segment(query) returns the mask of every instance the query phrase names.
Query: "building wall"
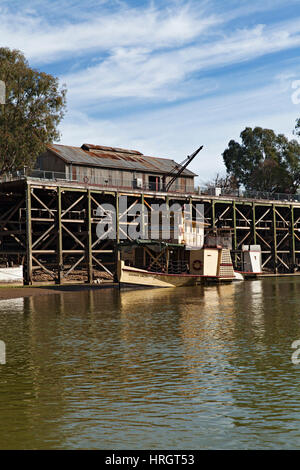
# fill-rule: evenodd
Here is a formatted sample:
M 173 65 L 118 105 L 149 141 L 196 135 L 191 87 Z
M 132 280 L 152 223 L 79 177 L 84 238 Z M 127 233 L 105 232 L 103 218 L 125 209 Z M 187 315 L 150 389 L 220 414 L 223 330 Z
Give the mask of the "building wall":
M 36 162 L 35 168 L 40 169 L 46 171 L 51 171 L 65 173 L 65 168 L 66 166 L 63 160 L 51 152 L 47 151 L 45 153 L 41 154 L 38 158 Z
M 132 187 L 133 177 L 133 172 L 126 171 L 117 169 L 111 169 L 92 167 L 87 167 L 80 165 L 73 165 L 73 179 L 77 179 L 79 181 L 84 181 L 86 178 L 90 183 L 101 184 L 106 184 L 109 186 Z
M 67 170 L 67 175 L 72 174 L 74 180 L 83 181 L 87 180 L 88 183 L 102 184 L 106 184 L 109 186 L 134 188 L 134 181 L 141 181 L 143 187 L 149 188 L 149 177 L 159 177 L 158 190 L 161 190 L 162 179 L 162 175 L 154 174 L 149 174 L 133 171 L 129 171 L 117 169 L 112 169 L 92 167 L 87 167 L 80 165 L 72 165 L 72 171 L 69 167 Z M 194 177 L 181 177 L 176 180 L 172 186 L 172 189 L 176 191 L 193 191 L 194 187 Z M 157 187 L 152 183 L 154 191 Z M 170 181 L 168 177 L 166 182 Z
M 36 164 L 36 168 L 46 171 L 51 171 L 65 174 L 66 178 L 78 181 L 84 181 L 97 184 L 106 184 L 109 186 L 134 188 L 134 180 L 141 182 L 143 187 L 158 190 L 162 190 L 162 175 L 155 173 L 148 173 L 118 169 L 113 169 L 94 167 L 90 167 L 81 165 L 67 164 L 60 158 L 49 150 L 38 157 Z M 183 192 L 194 190 L 194 177 L 180 176 L 173 184 L 171 190 Z M 152 183 L 158 178 L 158 186 Z M 171 179 L 168 177 L 166 183 Z

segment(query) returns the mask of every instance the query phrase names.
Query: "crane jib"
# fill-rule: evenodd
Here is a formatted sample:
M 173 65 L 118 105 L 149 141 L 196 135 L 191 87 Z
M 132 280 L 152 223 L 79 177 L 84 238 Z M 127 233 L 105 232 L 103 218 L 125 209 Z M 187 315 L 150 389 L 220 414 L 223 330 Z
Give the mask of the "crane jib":
M 169 190 L 171 186 L 186 168 L 188 165 L 194 158 L 202 149 L 204 145 L 202 145 L 193 153 L 184 160 L 181 164 L 177 164 L 173 169 L 165 178 L 167 177 L 171 177 L 170 181 L 165 185 L 165 191 Z

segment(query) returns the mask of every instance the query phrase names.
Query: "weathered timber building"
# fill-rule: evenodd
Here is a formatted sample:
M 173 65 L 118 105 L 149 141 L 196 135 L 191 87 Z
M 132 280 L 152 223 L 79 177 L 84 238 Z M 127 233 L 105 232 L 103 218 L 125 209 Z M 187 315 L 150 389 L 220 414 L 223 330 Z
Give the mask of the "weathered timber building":
M 87 145 L 76 147 L 53 145 L 38 160 L 37 169 L 27 176 L 12 176 L 0 184 L 0 263 L 7 266 L 24 265 L 24 284 L 43 281 L 60 283 L 75 282 L 92 282 L 105 276 L 113 278 L 115 271 L 119 240 L 119 235 L 114 239 L 99 239 L 95 230 L 99 221 L 97 211 L 107 202 L 116 208 L 117 233 L 126 233 L 126 229 L 133 224 L 130 212 L 138 203 L 142 206 L 143 227 L 147 227 L 147 217 L 151 204 L 188 204 L 195 213 L 197 204 L 204 204 L 205 235 L 221 230 L 232 237 L 232 256 L 237 269 L 240 263 L 243 244 L 260 244 L 262 253 L 263 269 L 269 272 L 293 272 L 300 269 L 300 202 L 286 196 L 283 200 L 243 197 L 233 194 L 211 195 L 194 191 L 194 173 L 186 170 L 167 192 L 163 184 L 176 163 L 172 160 L 144 156 L 136 151 Z M 146 255 L 155 262 L 157 254 L 148 247 Z M 121 196 L 126 196 L 127 207 L 120 207 Z
M 103 184 L 110 187 L 123 188 L 130 188 L 149 189 L 157 191 L 163 189 L 169 181 L 171 177 L 169 175 L 178 164 L 174 160 L 162 158 L 147 156 L 138 151 L 87 144 L 84 144 L 80 147 L 76 147 L 61 145 L 49 145 L 46 152 L 39 157 L 36 164 L 36 168 L 42 172 L 47 172 L 51 177 L 51 172 L 68 180 L 88 183 L 93 184 Z M 186 168 L 171 188 L 175 191 L 186 192 L 190 192 L 194 190 L 194 180 L 195 174 Z

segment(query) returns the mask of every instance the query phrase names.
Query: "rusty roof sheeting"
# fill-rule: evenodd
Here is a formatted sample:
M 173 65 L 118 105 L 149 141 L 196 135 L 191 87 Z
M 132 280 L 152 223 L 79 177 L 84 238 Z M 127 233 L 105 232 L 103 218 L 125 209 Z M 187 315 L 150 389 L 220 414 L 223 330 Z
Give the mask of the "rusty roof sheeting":
M 129 154 L 143 155 L 142 153 L 136 150 L 132 150 L 117 148 L 110 147 L 104 146 L 95 145 L 91 144 L 84 144 L 80 147 L 84 150 L 93 150 L 97 151 L 98 150 L 103 151 L 108 151 L 119 152 Z
M 91 166 L 115 169 L 121 169 L 131 171 L 138 171 L 150 173 L 168 174 L 178 163 L 170 159 L 147 156 L 137 151 L 118 148 L 99 146 L 84 143 L 82 148 L 64 145 L 52 144 L 47 146 L 49 150 L 53 152 L 61 158 L 68 164 Z M 197 175 L 189 170 L 185 169 L 182 175 L 192 177 Z

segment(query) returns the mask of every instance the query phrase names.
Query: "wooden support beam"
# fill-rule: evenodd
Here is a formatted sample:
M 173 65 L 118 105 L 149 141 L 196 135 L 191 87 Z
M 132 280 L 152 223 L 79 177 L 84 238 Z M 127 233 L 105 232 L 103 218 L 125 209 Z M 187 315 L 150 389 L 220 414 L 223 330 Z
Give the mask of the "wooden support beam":
M 63 247 L 62 224 L 62 192 L 61 187 L 58 188 L 57 199 L 57 222 L 56 220 L 57 228 L 57 278 L 56 280 L 57 284 L 61 284 L 63 280 Z
M 233 218 L 233 248 L 235 252 L 234 255 L 234 264 L 235 268 L 237 267 L 237 263 L 238 259 L 237 260 L 237 255 L 236 251 L 238 246 L 237 243 L 237 235 L 236 216 L 236 202 L 234 201 L 232 202 Z
M 16 212 L 23 204 L 23 199 L 19 201 L 17 205 L 7 211 L 0 220 L 0 227 L 2 227 L 7 224 L 11 220 L 13 216 Z
M 269 255 L 269 257 L 262 263 L 262 267 L 263 269 L 270 260 L 271 260 L 272 256 L 273 255 Z
M 24 230 L 10 230 L 6 228 L 5 227 L 3 231 L 0 231 L 0 237 L 15 235 L 26 235 L 26 231 Z M 22 245 L 23 246 L 24 246 L 23 242 Z
M 277 263 L 277 243 L 276 224 L 276 209 L 274 203 L 272 206 L 272 223 L 273 245 L 273 261 L 274 273 L 276 273 L 278 272 Z
M 257 237 L 261 239 L 264 244 L 266 244 L 271 250 L 271 246 L 257 231 Z
M 263 221 L 264 217 L 270 212 L 271 208 L 268 208 L 267 211 L 265 211 L 263 215 L 255 222 L 256 227 L 257 226 L 259 222 Z M 258 206 L 258 204 L 255 205 Z
M 148 225 L 146 225 L 145 216 L 146 213 L 145 208 L 145 204 L 144 193 L 142 193 L 141 196 L 142 213 L 141 216 L 142 220 L 141 235 L 142 239 L 145 239 L 146 227 L 148 228 Z
M 221 216 L 220 214 L 216 220 L 216 224 L 219 220 L 222 220 L 223 216 L 229 211 L 230 207 L 229 205 L 222 213 Z
M 54 212 L 49 208 L 48 207 L 34 192 L 32 189 L 32 195 L 46 210 L 50 213 L 53 218 L 54 216 Z
M 274 205 L 275 209 L 276 214 L 282 219 L 282 221 L 287 225 L 285 226 L 289 227 L 289 224 L 280 213 L 276 208 Z
M 236 213 L 237 211 L 246 222 L 249 226 L 251 221 L 245 217 L 245 216 L 236 206 L 235 200 L 234 202 L 234 206 L 235 204 Z
M 84 249 L 80 250 L 76 249 L 78 250 L 73 249 L 75 250 L 69 249 L 71 250 L 63 250 L 62 253 L 65 254 L 82 254 L 86 253 L 86 250 Z
M 1 250 L 0 253 L 0 255 L 27 255 L 27 250 L 19 251 L 10 251 L 4 250 L 6 251 Z
M 112 277 L 113 277 L 113 273 L 101 263 L 98 259 L 93 256 L 92 255 L 92 259 L 105 271 Z
M 294 232 L 294 236 L 300 243 L 300 238 L 296 232 Z
M 55 272 L 51 271 L 44 266 L 36 257 L 32 256 L 32 260 L 34 260 L 34 261 L 42 270 L 48 274 L 54 279 L 56 278 Z
M 55 226 L 53 223 L 33 244 L 32 243 L 32 248 L 36 247 L 40 242 L 45 240 L 45 236 L 46 238 L 47 236 L 52 231 Z
M 92 217 L 91 208 L 91 193 L 90 189 L 88 189 L 87 196 L 87 247 L 87 259 L 88 279 L 88 283 L 92 283 L 93 281 L 93 272 L 92 253 L 92 226 L 91 221 Z
M 152 212 L 154 210 L 151 206 L 146 200 L 144 194 L 143 195 L 144 199 L 144 203 Z
M 66 209 L 61 213 L 61 217 L 63 217 L 74 207 L 86 196 L 82 195 Z M 60 190 L 61 192 L 61 188 L 59 188 Z
M 85 253 L 83 256 L 79 258 L 69 270 L 65 273 L 65 277 L 69 275 L 84 259 L 85 257 Z
M 277 252 L 279 247 L 281 244 L 282 244 L 285 239 L 286 241 L 286 238 L 290 236 L 290 234 L 288 231 L 278 243 L 277 246 Z
M 249 230 L 248 233 L 242 238 L 243 239 L 239 241 L 237 245 L 237 249 L 243 244 L 246 239 L 250 236 L 251 232 Z
M 212 219 L 212 226 L 214 232 L 216 230 L 216 226 L 215 209 L 215 200 L 212 200 L 211 203 Z
M 18 230 L 15 230 L 11 231 L 7 229 L 9 228 L 3 227 L 3 231 L 6 233 L 11 237 L 20 245 L 24 248 L 26 248 L 23 242 L 17 237 L 16 233 L 18 233 Z
M 26 221 L 26 267 L 24 279 L 24 284 L 28 285 L 32 285 L 32 234 L 31 211 L 31 188 L 30 184 L 27 184 L 26 189 L 26 216 L 27 214 Z
M 285 266 L 288 271 L 289 271 L 289 267 L 281 258 L 278 254 L 277 252 L 277 260 L 279 260 L 282 264 L 283 265 Z
M 85 248 L 85 247 L 84 243 L 75 236 L 70 230 L 66 228 L 64 224 L 61 223 L 62 228 L 74 239 L 77 243 L 78 244 Z
M 255 246 L 257 244 L 256 235 L 256 221 L 255 223 L 256 215 L 255 208 L 255 204 L 253 201 L 252 206 L 252 226 L 253 242 Z
M 295 272 L 296 266 L 296 253 L 295 249 L 296 245 L 295 236 L 295 229 L 294 212 L 294 208 L 292 204 L 290 207 L 291 227 L 291 231 L 290 235 L 291 239 L 290 242 L 292 257 L 292 262 L 293 266 L 292 267 L 292 271 Z
M 115 194 L 116 212 L 116 239 L 117 245 L 119 244 L 120 240 L 120 226 L 119 201 L 119 194 L 117 191 Z
M 168 270 L 169 266 L 169 257 L 170 259 L 169 249 L 170 248 L 166 247 L 166 271 L 168 274 L 169 268 Z

